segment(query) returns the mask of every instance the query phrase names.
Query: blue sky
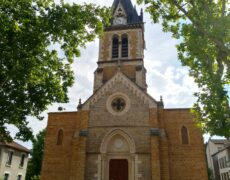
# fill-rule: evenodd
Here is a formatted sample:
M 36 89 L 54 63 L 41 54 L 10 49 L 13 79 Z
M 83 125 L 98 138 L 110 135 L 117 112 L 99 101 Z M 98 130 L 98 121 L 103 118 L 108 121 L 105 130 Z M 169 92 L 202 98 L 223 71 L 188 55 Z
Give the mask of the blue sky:
M 187 68 L 181 66 L 181 64 L 177 57 L 176 47 L 177 41 L 171 37 L 171 33 L 163 33 L 161 25 L 153 24 L 150 19 L 149 15 L 145 12 L 144 16 L 145 26 L 145 35 L 146 47 L 144 60 L 147 71 L 147 75 L 148 93 L 157 100 L 159 100 L 162 94 L 163 97 L 165 108 L 182 108 L 191 107 L 195 101 L 193 94 L 198 89 L 192 78 L 188 76 L 188 72 Z M 94 42 L 88 43 L 85 49 L 82 49 L 80 58 L 76 58 L 72 66 L 75 73 L 75 84 L 69 91 L 70 102 L 67 104 L 55 104 L 49 107 L 48 111 L 43 113 L 46 118 L 41 122 L 29 117 L 30 121 L 30 125 L 33 129 L 35 134 L 47 126 L 47 113 L 57 111 L 58 106 L 62 106 L 68 111 L 75 111 L 80 97 L 84 102 L 93 92 L 93 73 L 97 66 L 99 46 L 99 41 L 97 38 Z M 66 0 L 66 2 L 85 3 L 94 3 L 100 5 L 112 6 L 113 0 L 108 0 L 104 1 L 100 0 Z M 31 143 L 22 143 L 29 148 L 31 148 Z M 139 13 L 141 7 L 137 6 Z M 134 0 L 131 1 L 135 4 Z M 12 134 L 14 131 L 12 128 Z

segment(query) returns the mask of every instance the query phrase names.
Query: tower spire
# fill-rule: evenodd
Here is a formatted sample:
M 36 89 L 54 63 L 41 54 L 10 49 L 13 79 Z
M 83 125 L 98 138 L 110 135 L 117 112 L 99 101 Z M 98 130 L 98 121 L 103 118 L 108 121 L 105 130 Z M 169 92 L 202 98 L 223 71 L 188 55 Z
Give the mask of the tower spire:
M 132 0 L 114 0 L 112 7 L 113 11 L 113 16 L 114 16 L 118 6 L 120 5 L 118 4 L 122 5 L 127 16 L 127 23 L 130 24 L 143 23 L 143 18 L 142 20 L 141 15 L 139 16 L 136 9 L 136 6 L 133 6 L 132 2 L 130 1 Z

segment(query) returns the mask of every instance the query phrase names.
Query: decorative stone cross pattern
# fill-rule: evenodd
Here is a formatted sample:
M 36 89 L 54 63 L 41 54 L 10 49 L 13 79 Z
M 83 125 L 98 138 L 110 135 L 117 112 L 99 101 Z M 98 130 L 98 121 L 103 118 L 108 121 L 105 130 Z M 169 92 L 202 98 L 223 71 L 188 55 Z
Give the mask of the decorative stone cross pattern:
M 120 111 L 124 110 L 126 103 L 125 105 L 125 100 L 121 98 L 117 98 L 112 101 L 112 105 L 113 109 L 120 112 Z

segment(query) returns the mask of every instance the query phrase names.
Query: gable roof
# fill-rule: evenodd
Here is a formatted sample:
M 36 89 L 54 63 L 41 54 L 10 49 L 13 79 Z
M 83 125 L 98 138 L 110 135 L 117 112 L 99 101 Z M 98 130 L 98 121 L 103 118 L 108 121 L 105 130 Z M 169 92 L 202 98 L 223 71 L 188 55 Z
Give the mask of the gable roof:
M 215 144 L 229 144 L 230 142 L 230 140 L 224 139 L 211 139 L 209 140 Z
M 101 87 L 90 97 L 88 99 L 85 103 L 82 104 L 81 109 L 84 110 L 89 110 L 91 105 L 95 103 L 106 94 L 106 92 L 113 88 L 113 86 L 120 82 L 121 83 L 127 87 L 127 89 L 131 90 L 140 100 L 149 105 L 149 108 L 156 107 L 157 107 L 159 103 L 148 94 L 145 92 L 136 84 L 132 81 L 124 74 L 120 71 L 119 71 L 109 80 Z
M 113 15 L 116 9 L 119 4 L 120 3 L 121 3 L 125 10 L 127 15 L 127 22 L 128 24 L 143 23 L 143 16 L 142 12 L 140 16 L 139 16 L 135 7 L 133 7 L 131 0 L 114 0 L 112 7 L 113 9 Z
M 30 150 L 19 144 L 13 141 L 9 143 L 5 141 L 0 141 L 0 147 L 3 146 L 14 149 L 20 151 L 28 153 L 30 153 Z

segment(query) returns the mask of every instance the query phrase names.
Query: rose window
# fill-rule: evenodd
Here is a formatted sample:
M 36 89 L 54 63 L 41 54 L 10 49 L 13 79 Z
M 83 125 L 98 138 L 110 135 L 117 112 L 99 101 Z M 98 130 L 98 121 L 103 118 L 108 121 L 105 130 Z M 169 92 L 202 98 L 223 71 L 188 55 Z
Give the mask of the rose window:
M 123 111 L 125 108 L 126 104 L 124 99 L 119 97 L 120 98 L 115 98 L 112 102 L 112 104 L 111 104 L 114 111 L 119 112 Z

